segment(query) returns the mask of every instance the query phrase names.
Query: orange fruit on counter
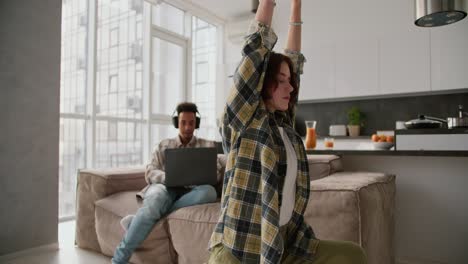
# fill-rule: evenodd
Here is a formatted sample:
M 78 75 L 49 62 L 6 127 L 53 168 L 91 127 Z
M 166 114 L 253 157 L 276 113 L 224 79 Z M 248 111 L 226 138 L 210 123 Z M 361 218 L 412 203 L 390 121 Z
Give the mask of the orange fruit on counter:
M 386 141 L 390 143 L 393 143 L 394 141 L 394 136 L 387 136 L 387 137 Z
M 383 135 L 381 135 L 379 136 L 380 140 L 383 140 L 383 142 L 386 142 L 387 138 L 387 136 Z
M 380 138 L 377 134 L 373 134 L 371 138 L 372 141 L 374 142 L 378 142 Z

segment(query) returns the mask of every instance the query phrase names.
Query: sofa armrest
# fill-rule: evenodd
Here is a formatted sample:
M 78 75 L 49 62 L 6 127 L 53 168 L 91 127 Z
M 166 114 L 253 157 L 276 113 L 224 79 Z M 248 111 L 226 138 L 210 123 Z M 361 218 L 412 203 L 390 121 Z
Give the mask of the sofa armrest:
M 96 234 L 95 223 L 95 202 L 103 198 L 118 192 L 134 190 L 140 190 L 146 186 L 146 182 L 144 176 L 145 171 L 144 167 L 134 167 L 130 168 L 96 169 L 87 169 L 79 170 L 78 174 L 76 200 L 76 235 L 75 242 L 79 247 L 94 250 L 100 252 L 100 248 Z
M 309 173 L 311 181 L 320 179 L 328 176 L 334 173 L 343 171 L 342 161 L 340 156 L 332 155 L 317 155 L 307 155 L 307 157 L 309 168 Z

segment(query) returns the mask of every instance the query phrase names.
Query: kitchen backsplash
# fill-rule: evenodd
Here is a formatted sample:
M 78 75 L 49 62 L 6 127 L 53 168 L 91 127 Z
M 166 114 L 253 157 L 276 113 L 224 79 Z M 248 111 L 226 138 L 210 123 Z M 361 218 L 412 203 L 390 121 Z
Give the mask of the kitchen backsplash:
M 361 135 L 370 135 L 374 133 L 378 130 L 395 130 L 395 121 L 406 121 L 417 118 L 419 114 L 446 119 L 448 117 L 458 117 L 458 105 L 463 105 L 466 112 L 468 112 L 468 92 L 462 93 L 438 95 L 413 96 L 379 99 L 371 99 L 351 101 L 316 103 L 299 103 L 298 107 L 296 125 L 300 134 L 305 134 L 304 120 L 317 120 L 317 134 L 320 136 L 326 136 L 329 132 L 329 126 L 333 124 L 348 124 L 347 112 L 352 106 L 356 106 L 366 115 L 365 124 L 361 131 Z

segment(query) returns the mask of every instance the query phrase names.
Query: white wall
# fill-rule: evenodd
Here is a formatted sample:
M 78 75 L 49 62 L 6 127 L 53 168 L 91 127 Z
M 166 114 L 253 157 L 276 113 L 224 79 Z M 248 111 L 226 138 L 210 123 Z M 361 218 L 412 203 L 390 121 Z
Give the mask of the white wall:
M 396 174 L 396 210 L 395 243 L 397 264 L 419 264 L 434 263 L 455 264 L 468 263 L 468 252 L 466 248 L 468 241 L 468 194 L 467 190 L 468 182 L 468 157 L 436 157 L 392 156 L 343 156 L 345 171 L 375 171 Z
M 57 242 L 58 215 L 58 171 L 59 115 L 61 9 L 61 0 L 48 0 L 38 1 L 16 0 L 16 1 L 0 1 L 0 149 L 0 255 L 55 243 Z

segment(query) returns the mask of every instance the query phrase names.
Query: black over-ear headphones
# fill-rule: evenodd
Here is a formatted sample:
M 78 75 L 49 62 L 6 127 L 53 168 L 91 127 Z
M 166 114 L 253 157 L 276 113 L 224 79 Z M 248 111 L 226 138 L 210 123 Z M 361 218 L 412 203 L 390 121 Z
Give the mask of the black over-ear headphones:
M 177 112 L 177 109 L 173 111 L 172 117 L 172 121 L 175 128 L 179 128 L 179 124 L 178 115 L 181 114 Z M 195 129 L 198 129 L 200 126 L 201 116 L 197 109 L 195 114 L 196 116 L 196 120 Z

